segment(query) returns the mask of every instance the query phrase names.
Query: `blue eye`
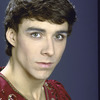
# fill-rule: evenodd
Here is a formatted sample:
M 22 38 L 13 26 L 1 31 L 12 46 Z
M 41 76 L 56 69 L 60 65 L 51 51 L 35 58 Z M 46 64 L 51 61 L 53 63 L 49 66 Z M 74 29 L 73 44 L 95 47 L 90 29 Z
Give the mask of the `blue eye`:
M 33 32 L 32 34 L 31 32 L 31 36 L 34 38 L 41 38 L 41 33 L 37 32 Z

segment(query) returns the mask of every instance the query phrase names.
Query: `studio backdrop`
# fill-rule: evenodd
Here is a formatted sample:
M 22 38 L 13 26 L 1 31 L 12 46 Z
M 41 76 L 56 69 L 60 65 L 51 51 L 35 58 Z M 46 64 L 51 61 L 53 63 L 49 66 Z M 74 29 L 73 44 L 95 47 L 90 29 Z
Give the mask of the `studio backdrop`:
M 69 94 L 71 96 L 72 100 L 98 100 L 98 45 L 97 18 L 97 0 L 71 0 L 71 1 L 76 7 L 77 17 L 77 21 L 74 25 L 72 33 L 70 37 L 68 37 L 67 42 L 66 49 L 64 53 L 63 57 L 61 61 L 57 66 L 53 73 L 50 77 L 49 79 L 54 79 L 62 83 Z M 4 28 L 3 23 L 5 11 L 7 5 L 9 1 L 10 0 L 0 0 L 0 66 L 4 66 L 6 65 L 9 58 L 5 53 L 6 41 L 5 43 L 4 32 Z M 59 47 L 58 49 L 60 49 Z

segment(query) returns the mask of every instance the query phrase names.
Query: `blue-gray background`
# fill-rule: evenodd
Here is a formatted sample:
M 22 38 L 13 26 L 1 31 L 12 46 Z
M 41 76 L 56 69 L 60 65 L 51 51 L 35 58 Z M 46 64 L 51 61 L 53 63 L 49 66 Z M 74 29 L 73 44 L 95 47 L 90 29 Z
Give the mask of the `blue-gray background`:
M 71 0 L 74 5 L 76 5 L 76 8 L 78 19 L 73 28 L 73 30 L 72 34 L 68 39 L 68 40 L 65 52 L 61 61 L 56 68 L 50 78 L 51 79 L 55 79 L 61 82 L 62 83 L 69 94 L 71 96 L 72 100 L 98 100 L 98 40 L 97 21 L 97 0 Z M 10 1 L 8 0 L 0 0 L 0 66 L 5 66 L 8 60 L 8 58 L 5 53 L 5 49 L 4 32 L 3 22 L 4 18 L 4 12 L 8 2 Z

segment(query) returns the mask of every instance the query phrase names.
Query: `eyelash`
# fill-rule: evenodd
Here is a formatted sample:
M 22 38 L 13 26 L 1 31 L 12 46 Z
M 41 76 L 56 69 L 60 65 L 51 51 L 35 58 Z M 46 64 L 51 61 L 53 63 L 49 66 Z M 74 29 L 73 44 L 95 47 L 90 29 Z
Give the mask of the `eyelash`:
M 55 36 L 56 40 L 61 41 L 67 36 L 61 34 L 58 34 Z M 59 37 L 59 36 L 61 36 Z M 60 39 L 59 38 L 60 38 Z
M 57 34 L 53 37 L 58 41 L 62 41 L 66 36 L 66 35 L 61 34 Z M 41 38 L 43 34 L 39 32 L 35 32 L 31 33 L 32 38 Z M 38 37 L 38 35 L 39 35 L 39 36 Z
M 32 34 L 31 32 L 31 36 L 34 38 L 41 38 L 42 33 L 37 32 L 33 32 Z M 39 35 L 39 36 L 38 37 L 38 35 Z

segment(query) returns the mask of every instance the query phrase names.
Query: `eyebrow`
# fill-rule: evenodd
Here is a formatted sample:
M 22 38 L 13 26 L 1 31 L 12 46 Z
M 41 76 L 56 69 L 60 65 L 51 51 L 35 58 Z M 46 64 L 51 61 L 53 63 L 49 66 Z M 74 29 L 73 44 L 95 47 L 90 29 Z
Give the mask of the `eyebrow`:
M 58 34 L 62 34 L 63 33 L 68 34 L 68 31 L 62 30 L 55 32 Z
M 25 30 L 27 31 L 35 31 L 46 32 L 46 30 L 44 29 L 34 27 L 30 27 Z M 64 30 L 60 30 L 55 33 L 60 34 L 64 34 L 62 33 L 68 34 L 68 31 Z
M 37 31 L 46 32 L 44 29 L 32 27 L 30 27 L 25 30 L 27 31 Z

